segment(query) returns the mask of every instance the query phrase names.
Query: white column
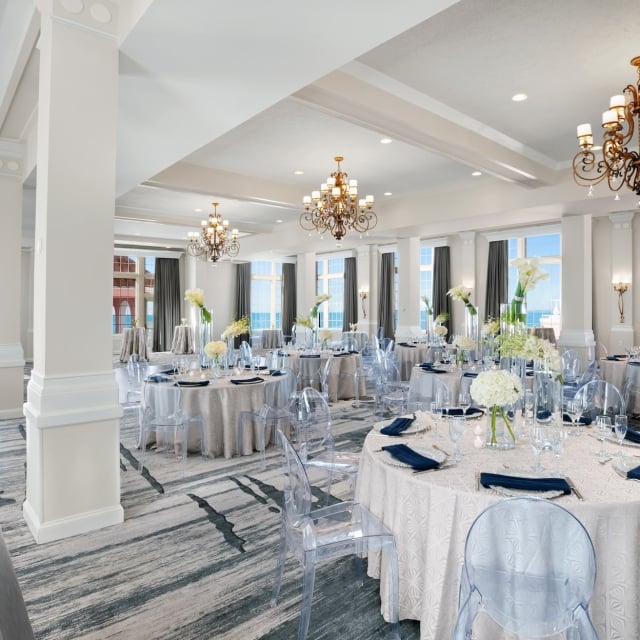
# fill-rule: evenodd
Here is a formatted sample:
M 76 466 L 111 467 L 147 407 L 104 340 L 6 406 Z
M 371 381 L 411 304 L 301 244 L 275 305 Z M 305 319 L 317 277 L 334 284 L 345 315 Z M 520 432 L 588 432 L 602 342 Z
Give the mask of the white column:
M 457 277 L 452 282 L 452 286 L 463 285 L 471 289 L 471 302 L 479 309 L 479 302 L 478 293 L 476 283 L 475 258 L 476 257 L 475 242 L 476 233 L 472 231 L 464 232 L 458 234 L 460 238 L 457 262 L 457 266 L 455 270 Z M 452 301 L 451 306 L 453 313 L 454 326 L 449 333 L 464 335 L 465 329 L 465 311 L 463 303 L 459 301 Z M 482 312 L 479 310 L 478 317 L 482 318 Z M 454 270 L 452 267 L 452 274 Z
M 27 422 L 27 484 L 23 515 L 37 542 L 47 542 L 124 521 L 120 501 L 119 407 L 112 367 L 111 342 L 111 306 L 118 63 L 115 4 L 106 1 L 93 3 L 39 1 L 42 16 L 39 85 L 36 216 L 34 255 L 34 364 L 25 411 Z
M 612 225 L 611 236 L 611 284 L 609 288 L 611 316 L 611 322 L 609 336 L 609 344 L 615 353 L 624 353 L 626 348 L 634 346 L 633 316 L 633 289 L 632 285 L 633 263 L 633 244 L 632 223 L 635 212 L 622 212 L 608 215 Z M 620 282 L 627 285 L 627 290 L 622 294 L 623 318 L 621 320 L 618 306 L 619 300 L 619 293 L 614 290 L 614 285 L 618 286 Z
M 369 292 L 367 301 L 369 306 L 367 312 L 370 329 L 370 335 L 375 335 L 379 326 L 379 314 L 378 310 L 379 300 L 380 274 L 381 253 L 378 245 L 368 245 L 369 253 Z
M 22 145 L 16 142 L 0 139 L 0 202 L 2 206 L 0 220 L 0 273 L 4 274 L 0 281 L 0 298 L 3 303 L 3 311 L 0 320 L 0 419 L 18 417 L 22 415 L 24 376 L 24 358 L 20 335 L 21 289 L 21 232 L 22 210 L 22 164 L 23 152 Z
M 371 252 L 372 247 L 368 245 L 356 247 L 356 263 L 358 287 L 358 330 L 367 332 L 369 336 L 375 333 L 376 326 L 375 320 L 372 316 L 372 303 Z M 363 300 L 362 293 L 366 293 L 366 297 Z
M 590 215 L 565 216 L 562 220 L 562 303 L 561 307 L 562 326 L 558 343 L 559 350 L 572 349 L 580 354 L 583 365 L 595 356 L 595 342 L 592 325 L 592 220 Z
M 306 316 L 313 305 L 316 295 L 316 253 L 304 253 L 297 255 L 296 286 L 296 292 L 297 308 L 296 315 Z
M 407 339 L 420 334 L 420 239 L 417 237 L 398 239 L 398 281 L 399 285 L 398 298 L 398 325 L 396 329 L 396 339 Z

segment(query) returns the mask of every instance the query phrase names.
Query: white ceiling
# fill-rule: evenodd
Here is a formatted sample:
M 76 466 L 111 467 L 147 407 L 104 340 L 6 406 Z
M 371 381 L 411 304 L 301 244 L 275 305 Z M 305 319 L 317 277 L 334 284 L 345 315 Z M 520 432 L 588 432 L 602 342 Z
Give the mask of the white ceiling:
M 221 213 L 243 232 L 239 258 L 248 259 L 265 253 L 288 255 L 305 250 L 331 250 L 336 244 L 299 229 L 302 196 L 314 189 L 335 169 L 334 155 L 344 155 L 343 169 L 359 181 L 361 192 L 374 194 L 380 224 L 365 240 L 352 233 L 343 240 L 343 249 L 364 242 L 392 243 L 397 237 L 441 235 L 448 227 L 458 231 L 551 221 L 571 213 L 603 213 L 635 207 L 638 199 L 627 193 L 619 203 L 601 187 L 593 199 L 572 183 L 569 168 L 576 149 L 575 126 L 589 120 L 596 129 L 609 97 L 637 79 L 628 60 L 639 54 L 640 14 L 636 0 L 443 0 L 439 2 L 368 0 L 314 3 L 291 0 L 213 3 L 208 0 L 154 0 L 121 44 L 118 162 L 115 234 L 118 241 L 184 247 L 187 230 L 196 228 L 216 200 Z M 26 72 L 22 85 L 10 95 L 13 108 L 0 124 L 0 135 L 19 138 L 20 117 L 34 72 Z M 16 0 L 0 0 L 0 35 L 7 5 Z M 510 97 L 521 91 L 529 97 L 515 104 Z M 421 215 L 402 215 L 418 206 Z M 380 144 L 381 137 L 391 137 L 392 144 Z M 471 177 L 476 168 L 484 175 Z

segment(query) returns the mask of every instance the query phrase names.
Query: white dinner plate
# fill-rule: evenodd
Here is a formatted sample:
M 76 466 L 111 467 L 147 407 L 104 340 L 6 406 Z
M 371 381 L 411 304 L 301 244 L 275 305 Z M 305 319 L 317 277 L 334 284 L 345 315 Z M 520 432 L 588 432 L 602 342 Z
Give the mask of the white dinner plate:
M 504 497 L 536 497 L 551 500 L 565 495 L 564 491 L 560 490 L 538 491 L 534 491 L 498 486 L 490 486 L 485 489 L 491 492 Z M 497 471 L 496 473 L 509 476 L 534 478 L 537 477 L 535 472 L 527 471 L 515 471 L 509 470 L 508 473 Z M 541 477 L 549 477 L 542 473 Z
M 446 460 L 446 456 L 443 452 L 424 446 L 414 446 L 408 445 L 412 450 L 421 455 L 429 458 L 441 464 Z M 388 452 L 383 450 L 382 453 L 383 461 L 390 465 L 407 468 L 411 468 L 411 465 L 402 462 L 394 457 Z

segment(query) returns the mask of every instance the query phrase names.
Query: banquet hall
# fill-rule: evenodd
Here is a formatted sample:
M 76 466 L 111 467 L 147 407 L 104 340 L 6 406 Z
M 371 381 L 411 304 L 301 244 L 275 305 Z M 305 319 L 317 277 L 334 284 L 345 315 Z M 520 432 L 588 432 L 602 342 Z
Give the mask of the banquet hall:
M 282 274 L 291 274 L 289 316 L 306 315 L 320 293 L 332 295 L 320 319 L 332 340 L 346 330 L 344 285 L 347 261 L 352 275 L 350 309 L 359 333 L 406 341 L 426 332 L 423 296 L 434 297 L 437 261 L 446 255 L 447 284 L 468 286 L 482 322 L 488 317 L 490 245 L 503 242 L 509 257 L 537 257 L 552 276 L 528 300 L 528 324 L 586 361 L 632 350 L 640 307 L 633 288 L 640 257 L 639 190 L 602 181 L 592 187 L 574 180 L 578 125 L 592 122 L 596 146 L 603 144 L 599 122 L 611 96 L 637 85 L 639 14 L 633 1 L 472 0 L 324 3 L 213 3 L 207 0 L 0 0 L 0 222 L 3 313 L 0 322 L 0 427 L 24 425 L 26 469 L 19 522 L 0 519 L 2 531 L 22 526 L 38 547 L 124 524 L 129 516 L 121 501 L 122 462 L 119 438 L 121 407 L 112 368 L 118 367 L 127 331 L 144 327 L 150 359 L 169 352 L 174 325 L 196 325 L 197 309 L 183 298 L 186 290 L 201 289 L 212 314 L 211 335 L 217 338 L 238 316 L 240 297 L 253 322 L 250 339 L 258 352 L 270 330 L 283 330 L 282 347 L 292 339 L 291 320 L 283 327 Z M 303 201 L 338 169 L 356 181 L 360 199 L 372 195 L 373 223 L 338 234 L 308 226 Z M 190 237 L 216 209 L 237 233 L 238 252 L 212 261 L 190 255 Z M 181 309 L 163 338 L 154 327 L 153 265 L 161 259 L 175 262 Z M 446 302 L 450 336 L 465 332 L 462 305 Z M 628 145 L 637 149 L 637 130 Z

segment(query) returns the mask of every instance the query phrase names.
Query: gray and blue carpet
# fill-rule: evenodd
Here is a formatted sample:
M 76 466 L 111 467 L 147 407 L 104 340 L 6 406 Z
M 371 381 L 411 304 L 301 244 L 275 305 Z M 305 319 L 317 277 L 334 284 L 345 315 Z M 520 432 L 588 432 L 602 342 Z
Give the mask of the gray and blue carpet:
M 168 454 L 150 453 L 145 457 L 146 472 L 138 474 L 134 429 L 123 429 L 121 445 L 121 502 L 125 511 L 125 523 L 81 536 L 36 546 L 22 518 L 21 506 L 25 496 L 25 432 L 22 420 L 0 421 L 0 527 L 14 563 L 34 631 L 39 640 L 101 639 L 162 640 L 249 640 L 254 639 L 287 640 L 297 637 L 303 574 L 295 560 L 288 560 L 278 607 L 270 608 L 271 588 L 279 535 L 282 486 L 279 455 L 274 448 L 269 454 L 267 469 L 261 470 L 258 455 L 243 458 L 206 460 L 190 455 L 185 478 L 180 477 L 178 460 Z M 362 589 L 355 585 L 350 558 L 333 564 L 322 565 L 317 573 L 309 639 L 365 640 L 390 637 L 390 628 L 380 615 L 379 581 L 366 578 Z M 348 401 L 332 407 L 338 448 L 357 451 L 374 419 L 369 408 L 353 409 Z M 410 640 L 420 637 L 418 622 L 402 622 L 403 639 Z M 345 495 L 347 485 L 337 484 L 332 491 L 335 500 Z M 321 502 L 325 494 L 317 488 L 314 496 Z

